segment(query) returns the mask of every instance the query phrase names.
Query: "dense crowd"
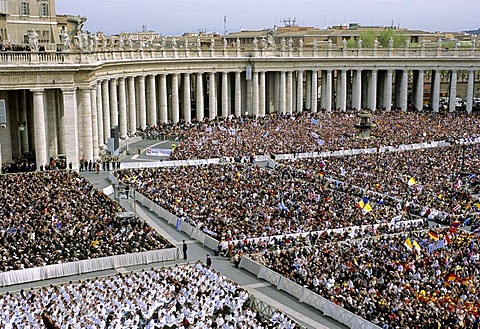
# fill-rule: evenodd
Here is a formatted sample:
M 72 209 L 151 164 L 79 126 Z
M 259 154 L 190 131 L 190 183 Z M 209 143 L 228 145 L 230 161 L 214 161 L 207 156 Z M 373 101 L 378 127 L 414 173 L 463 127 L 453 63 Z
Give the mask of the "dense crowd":
M 341 182 L 348 186 L 360 186 L 370 191 L 399 199 L 404 199 L 423 206 L 419 213 L 434 209 L 450 214 L 455 217 L 464 220 L 469 218 L 473 221 L 478 219 L 480 204 L 477 199 L 471 197 L 471 193 L 478 189 L 478 168 L 480 164 L 479 149 L 478 143 L 465 146 L 457 145 L 449 147 L 441 147 L 399 152 L 391 152 L 322 158 L 299 159 L 283 162 L 312 177 L 318 177 L 318 175 L 325 175 Z
M 2 328 L 47 328 L 51 327 L 64 328 L 130 328 L 135 329 L 180 328 L 278 328 L 291 329 L 296 327 L 295 323 L 283 313 L 276 311 L 268 318 L 263 317 L 260 313 L 249 307 L 250 297 L 246 291 L 217 272 L 198 262 L 178 267 L 144 270 L 140 272 L 95 279 L 32 290 L 0 296 L 0 324 Z
M 3 192 L 0 197 L 0 271 L 7 271 L 115 255 L 167 248 L 169 243 L 148 225 L 136 217 L 119 218 L 117 213 L 125 210 L 102 193 L 94 189 L 93 185 L 73 171 L 51 171 L 35 173 L 0 175 L 0 188 Z
M 370 121 L 376 124 L 371 133 L 372 138 L 367 140 L 358 138 L 354 124 L 359 124 L 358 111 L 339 112 L 297 113 L 293 115 L 280 115 L 274 114 L 263 117 L 220 118 L 210 121 L 177 124 L 167 123 L 148 128 L 143 132 L 138 132 L 145 138 L 168 138 L 181 140 L 178 146 L 171 155 L 172 159 L 199 159 L 226 157 L 233 157 L 266 154 L 288 154 L 306 152 L 338 150 L 418 143 L 443 140 L 449 140 L 480 135 L 479 116 L 453 113 L 406 112 L 378 110 L 373 112 Z
M 363 239 L 357 241 L 329 242 L 320 245 L 312 244 L 298 248 L 284 249 L 278 252 L 259 253 L 253 258 L 300 285 L 304 286 L 346 309 L 384 328 L 423 328 L 427 329 L 448 328 L 472 328 L 474 323 L 478 324 L 480 317 L 480 302 L 478 291 L 480 284 L 480 268 L 476 250 L 472 249 L 472 239 L 477 246 L 479 239 L 466 234 L 458 234 L 448 246 L 429 252 L 426 246 L 433 242 L 426 233 L 411 233 Z M 418 248 L 407 249 L 406 238 L 417 242 Z M 438 232 L 440 237 L 447 233 Z
M 321 184 L 296 178 L 281 171 L 274 171 L 257 166 L 228 163 L 227 164 L 160 168 L 150 168 L 122 170 L 115 173 L 122 183 L 135 186 L 136 190 L 173 214 L 219 240 L 240 240 L 255 237 L 318 231 L 325 229 L 365 225 L 389 222 L 399 214 L 394 204 L 388 204 L 379 197 L 371 200 L 371 204 L 376 210 L 368 212 L 358 208 L 358 201 L 364 197 L 360 189 L 341 192 L 334 189 L 327 189 Z

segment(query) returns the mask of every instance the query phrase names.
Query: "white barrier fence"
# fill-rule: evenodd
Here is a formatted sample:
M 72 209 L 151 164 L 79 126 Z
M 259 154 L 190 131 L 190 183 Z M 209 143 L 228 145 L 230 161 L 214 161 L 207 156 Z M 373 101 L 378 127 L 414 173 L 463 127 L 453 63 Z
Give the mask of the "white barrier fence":
M 51 265 L 34 268 L 4 272 L 0 273 L 0 285 L 4 287 L 6 286 L 55 278 L 63 277 L 98 271 L 130 266 L 141 265 L 177 259 L 179 252 L 178 248 L 167 248 L 169 249 L 158 250 L 136 253 L 105 257 Z
M 151 200 L 147 198 L 139 192 L 135 191 L 135 199 L 139 202 L 144 206 L 161 218 L 165 219 L 169 224 L 175 226 L 178 231 L 184 232 L 191 237 L 210 249 L 213 250 L 218 249 L 219 241 L 203 232 L 197 228 L 186 222 L 174 215 L 169 212 L 162 207 L 156 204 Z
M 263 279 L 276 286 L 280 290 L 285 291 L 299 300 L 299 302 L 309 305 L 319 310 L 326 316 L 328 316 L 345 325 L 350 328 L 359 329 L 381 329 L 381 328 L 355 314 L 352 313 L 304 287 L 299 285 L 296 283 L 269 269 L 263 265 L 254 261 L 248 257 L 243 256 L 238 267 L 245 269 L 259 278 Z

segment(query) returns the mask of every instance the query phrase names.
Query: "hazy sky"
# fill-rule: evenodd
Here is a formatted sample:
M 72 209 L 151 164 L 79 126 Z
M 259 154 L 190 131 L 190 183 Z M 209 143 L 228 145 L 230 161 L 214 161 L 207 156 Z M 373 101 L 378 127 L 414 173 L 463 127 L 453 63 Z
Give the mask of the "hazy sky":
M 242 29 L 251 29 L 272 28 L 275 24 L 282 25 L 283 18 L 296 18 L 297 24 L 303 26 L 323 27 L 345 23 L 356 22 L 362 25 L 375 25 L 388 26 L 392 25 L 429 31 L 458 31 L 476 29 L 480 27 L 480 0 L 117 0 L 116 0 L 56 0 L 57 14 L 85 15 L 88 19 L 85 25 L 85 29 L 92 32 L 101 31 L 111 34 L 127 31 L 132 32 L 141 30 L 143 25 L 152 30 L 168 35 L 180 34 L 202 30 L 224 33 L 224 17 L 227 16 L 227 32 L 233 32 Z

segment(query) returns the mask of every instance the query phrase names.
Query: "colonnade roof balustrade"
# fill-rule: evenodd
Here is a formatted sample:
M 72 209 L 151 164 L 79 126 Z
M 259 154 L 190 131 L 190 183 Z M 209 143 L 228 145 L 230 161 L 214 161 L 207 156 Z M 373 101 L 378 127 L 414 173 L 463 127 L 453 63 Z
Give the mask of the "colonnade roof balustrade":
M 253 49 L 249 47 L 238 49 L 230 47 L 223 48 L 219 47 L 212 49 L 190 49 L 165 47 L 139 48 L 128 47 L 123 49 L 113 48 L 80 51 L 76 50 L 68 51 L 26 52 L 8 51 L 0 52 L 0 67 L 4 66 L 36 64 L 82 64 L 102 62 L 159 59 L 179 59 L 238 58 L 267 58 L 340 59 L 345 58 L 352 59 L 356 58 L 361 59 L 428 59 L 432 60 L 439 59 L 480 59 L 480 50 L 476 46 L 451 48 L 447 47 L 429 46 L 424 47 L 414 46 L 399 48 L 345 48 L 332 46 L 315 49 L 311 48 L 302 49 L 298 48 L 286 49 Z

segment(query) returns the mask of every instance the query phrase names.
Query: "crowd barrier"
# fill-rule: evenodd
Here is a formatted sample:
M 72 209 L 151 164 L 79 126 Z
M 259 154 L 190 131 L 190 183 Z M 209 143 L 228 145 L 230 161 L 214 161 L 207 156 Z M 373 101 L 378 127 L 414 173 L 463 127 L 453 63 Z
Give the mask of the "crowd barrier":
M 189 236 L 203 245 L 212 250 L 218 249 L 219 241 L 203 232 L 199 229 L 188 223 L 178 217 L 174 215 L 140 193 L 135 190 L 135 200 L 139 202 L 151 211 L 155 213 L 158 217 L 162 218 L 179 231 L 185 232 Z
M 79 275 L 85 273 L 130 266 L 141 265 L 172 260 L 177 259 L 179 254 L 178 248 L 167 248 L 169 249 L 158 250 L 136 253 L 105 257 L 58 264 L 49 265 L 41 267 L 4 272 L 0 273 L 0 285 L 4 287 L 6 286 L 24 283 L 75 275 Z
M 245 269 L 259 278 L 263 279 L 277 287 L 278 289 L 286 292 L 293 296 L 301 302 L 311 306 L 322 312 L 326 316 L 328 316 L 350 328 L 361 329 L 381 329 L 381 328 L 355 314 L 354 314 L 339 306 L 331 302 L 323 297 L 271 270 L 259 263 L 245 256 L 241 258 L 239 267 Z

